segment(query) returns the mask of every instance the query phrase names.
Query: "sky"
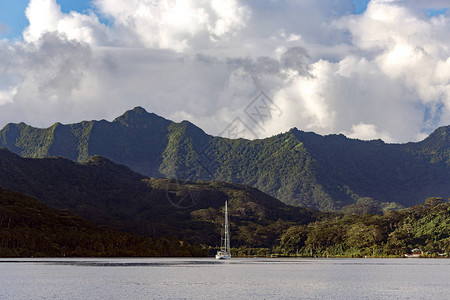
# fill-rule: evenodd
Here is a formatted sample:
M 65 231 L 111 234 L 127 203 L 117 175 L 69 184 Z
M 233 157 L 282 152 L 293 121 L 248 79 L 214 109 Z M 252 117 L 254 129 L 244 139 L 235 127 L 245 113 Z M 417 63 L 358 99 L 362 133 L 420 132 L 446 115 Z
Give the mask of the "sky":
M 210 134 L 226 136 L 230 128 L 241 127 L 240 137 L 263 138 L 296 128 L 321 134 L 344 134 L 349 137 L 368 140 L 380 138 L 387 142 L 398 143 L 422 140 L 439 126 L 450 125 L 450 0 L 266 0 L 94 0 L 88 1 L 60 0 L 0 0 L 0 128 L 10 122 L 24 122 L 36 127 L 48 127 L 56 122 L 75 123 L 84 120 L 111 120 L 137 105 L 173 121 L 189 120 Z

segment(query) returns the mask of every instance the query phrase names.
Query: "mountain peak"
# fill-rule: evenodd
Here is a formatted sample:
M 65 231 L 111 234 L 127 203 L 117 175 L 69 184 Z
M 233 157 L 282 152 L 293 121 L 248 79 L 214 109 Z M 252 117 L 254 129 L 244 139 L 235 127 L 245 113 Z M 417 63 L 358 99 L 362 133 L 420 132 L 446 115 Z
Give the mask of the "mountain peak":
M 144 108 L 140 106 L 137 106 L 130 111 L 132 111 L 138 114 L 141 114 L 148 113 Z
M 148 112 L 142 107 L 138 106 L 130 110 L 126 111 L 124 114 L 116 118 L 113 122 L 118 122 L 127 127 L 147 127 L 155 124 L 156 123 L 167 123 L 168 124 L 172 122 L 153 113 Z
M 450 141 L 450 126 L 443 126 L 438 128 L 426 138 L 426 139 L 419 143 L 419 144 L 423 143 L 427 144 L 431 144 L 435 146 L 444 146 L 449 145 Z
M 450 126 L 444 126 L 437 128 L 432 134 L 432 135 L 435 134 L 445 137 L 449 138 L 450 132 Z

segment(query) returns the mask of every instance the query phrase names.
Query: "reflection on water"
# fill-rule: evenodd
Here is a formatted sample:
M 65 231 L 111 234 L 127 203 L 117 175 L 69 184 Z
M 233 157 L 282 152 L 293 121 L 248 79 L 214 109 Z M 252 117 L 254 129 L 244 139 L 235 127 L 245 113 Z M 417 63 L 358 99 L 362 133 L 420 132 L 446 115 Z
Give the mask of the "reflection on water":
M 226 261 L 219 261 L 212 258 L 149 258 L 113 259 L 93 258 L 29 259 L 0 259 L 0 299 L 106 299 L 210 299 L 219 298 L 242 299 L 424 299 L 449 299 L 450 291 L 447 278 L 450 274 L 450 260 L 446 259 L 266 259 L 259 258 L 245 259 L 234 258 Z
M 324 258 L 310 259 L 280 258 L 235 258 L 231 260 L 216 260 L 212 258 L 119 258 L 38 258 L 16 259 L 0 258 L 0 264 L 7 263 L 14 263 L 56 265 L 83 266 L 98 267 L 139 267 L 186 266 L 215 265 L 229 264 L 234 265 L 296 265 L 305 264 L 328 265 L 377 265 L 397 266 L 417 265 L 435 266 L 450 265 L 450 260 L 446 259 L 350 259 L 322 259 Z
M 82 266 L 93 267 L 150 267 L 173 266 L 184 266 L 207 265 L 211 265 L 221 263 L 220 261 L 190 260 L 185 261 L 179 260 L 170 260 L 164 259 L 153 261 L 139 261 L 117 260 L 96 260 L 94 259 L 90 260 L 78 259 L 74 260 L 70 259 L 58 260 L 51 259 L 35 260 L 23 260 L 19 261 L 15 260 L 1 260 L 0 258 L 0 263 L 20 263 L 33 264 L 56 265 Z

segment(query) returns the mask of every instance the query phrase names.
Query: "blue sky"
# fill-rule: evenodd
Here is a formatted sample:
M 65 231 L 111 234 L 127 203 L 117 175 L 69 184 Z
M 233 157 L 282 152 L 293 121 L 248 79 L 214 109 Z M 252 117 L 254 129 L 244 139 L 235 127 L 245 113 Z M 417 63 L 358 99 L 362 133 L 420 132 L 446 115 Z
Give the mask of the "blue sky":
M 0 22 L 7 26 L 0 31 L 0 38 L 12 38 L 20 36 L 23 30 L 28 24 L 25 14 L 25 10 L 29 0 L 0 0 Z M 66 13 L 72 11 L 82 12 L 87 9 L 91 8 L 90 0 L 56 0 L 61 7 L 61 10 Z M 367 6 L 368 0 L 353 0 L 356 14 L 363 13 Z
M 366 8 L 369 1 L 370 0 L 353 0 L 353 2 L 355 9 L 355 13 L 358 14 L 359 14 L 365 11 Z
M 4 32 L 0 32 L 0 37 L 12 38 L 20 36 L 20 35 L 25 27 L 29 25 L 25 15 L 25 10 L 28 4 L 29 0 L 0 0 L 0 22 L 7 26 Z M 70 11 L 75 11 L 82 12 L 90 7 L 90 0 L 57 0 L 58 4 L 61 6 L 61 10 L 66 13 Z
M 12 37 L 20 35 L 20 34 L 23 29 L 28 23 L 25 16 L 25 9 L 28 3 L 28 0 L 0 0 L 0 22 L 3 26 L 0 32 L 0 37 Z M 7 28 L 3 28 L 6 24 Z

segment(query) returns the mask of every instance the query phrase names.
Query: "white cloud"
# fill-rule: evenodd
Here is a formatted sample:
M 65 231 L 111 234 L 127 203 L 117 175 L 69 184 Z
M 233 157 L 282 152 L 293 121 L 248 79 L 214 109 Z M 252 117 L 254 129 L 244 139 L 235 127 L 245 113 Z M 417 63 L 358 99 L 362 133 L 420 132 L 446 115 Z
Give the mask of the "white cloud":
M 414 12 L 409 5 L 402 1 L 387 1 L 375 0 L 370 3 L 366 12 L 360 16 L 346 16 L 335 24 L 348 30 L 352 35 L 354 46 L 358 48 L 359 56 L 369 57 L 372 64 L 371 71 L 387 77 L 389 82 L 398 83 L 398 87 L 390 87 L 402 91 L 400 99 L 402 105 L 398 109 L 408 110 L 420 109 L 422 116 L 418 115 L 416 121 L 410 120 L 405 121 L 415 123 L 413 127 L 416 130 L 428 130 L 439 125 L 447 125 L 439 120 L 445 120 L 444 110 L 435 108 L 448 105 L 450 81 L 445 67 L 450 55 L 449 40 L 450 18 L 443 16 L 428 18 Z M 448 1 L 437 1 L 427 4 L 434 6 L 448 4 Z M 383 114 L 377 123 L 381 126 Z M 407 138 L 413 138 L 413 129 Z M 397 140 L 406 140 L 396 136 Z
M 81 83 L 85 79 L 84 75 L 91 61 L 91 48 L 87 45 L 65 39 L 53 33 L 46 33 L 35 43 L 21 43 L 17 42 L 11 45 L 5 44 L 0 44 L 0 52 L 2 57 L 0 64 L 3 68 L 2 79 L 7 82 L 15 83 L 15 87 L 5 93 L 8 99 L 9 105 L 4 105 L 0 111 L 0 117 L 4 122 L 13 121 L 31 121 L 46 125 L 56 122 L 60 118 L 66 118 L 74 101 L 72 97 L 73 91 L 79 88 Z
M 36 126 L 48 126 L 55 122 L 77 122 L 84 119 L 110 119 L 137 105 L 177 121 L 188 118 L 209 133 L 218 134 L 237 116 L 249 124 L 259 137 L 276 134 L 294 127 L 323 134 L 342 133 L 365 139 L 383 138 L 388 141 L 405 142 L 422 138 L 437 126 L 450 124 L 450 18 L 447 14 L 430 17 L 423 10 L 447 8 L 449 1 L 425 1 L 372 0 L 363 15 L 351 15 L 352 1 L 306 0 L 265 1 L 219 0 L 154 1 L 146 0 L 95 0 L 93 11 L 63 13 L 55 0 L 31 0 L 26 11 L 30 24 L 23 34 L 23 41 L 0 41 L 0 119 L 3 123 L 24 121 Z M 262 88 L 282 112 L 262 124 L 254 124 L 244 111 Z M 101 23 L 99 17 L 109 19 L 110 26 Z
M 5 90 L 1 90 L 0 88 L 0 106 L 4 105 L 8 103 L 12 103 L 15 95 L 17 94 L 17 87 L 13 87 Z
M 62 13 L 60 7 L 55 0 L 31 0 L 28 5 L 26 11 L 26 15 L 30 24 L 28 28 L 24 31 L 23 35 L 26 42 L 37 42 L 45 33 L 54 32 L 64 35 L 69 39 L 92 44 L 101 44 L 112 43 L 113 39 L 112 33 L 105 25 L 101 23 L 96 15 L 92 12 L 88 15 L 75 12 L 71 12 L 67 14 Z
M 131 0 L 127 1 L 119 0 L 94 0 L 95 4 L 103 15 L 112 19 L 115 27 L 123 40 L 132 45 L 137 43 L 147 47 L 170 49 L 181 51 L 199 44 L 201 46 L 207 45 L 212 41 L 217 41 L 235 33 L 246 26 L 246 22 L 250 14 L 249 10 L 244 4 L 239 4 L 237 0 L 193 0 L 177 1 L 171 0 L 151 1 Z
M 392 140 L 388 134 L 386 133 L 381 133 L 377 131 L 377 126 L 370 124 L 360 123 L 356 125 L 352 125 L 351 132 L 345 134 L 349 137 L 366 140 L 371 140 L 378 139 L 380 138 L 386 142 L 391 142 Z

